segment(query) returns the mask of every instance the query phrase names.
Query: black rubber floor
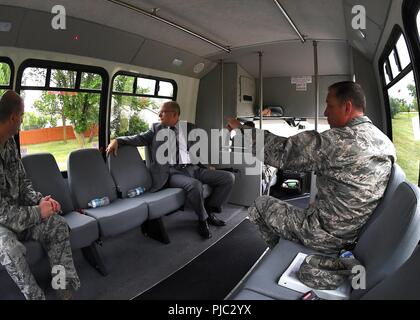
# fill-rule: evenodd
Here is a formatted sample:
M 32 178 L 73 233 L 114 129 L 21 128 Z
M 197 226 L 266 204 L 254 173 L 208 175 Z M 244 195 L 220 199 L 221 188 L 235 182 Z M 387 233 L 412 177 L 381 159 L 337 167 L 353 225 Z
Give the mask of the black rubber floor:
M 244 220 L 237 227 L 211 247 L 187 265 L 168 278 L 134 299 L 145 300 L 221 300 L 229 293 L 248 271 L 266 249 L 266 246 L 261 237 L 256 226 L 249 222 L 249 220 Z

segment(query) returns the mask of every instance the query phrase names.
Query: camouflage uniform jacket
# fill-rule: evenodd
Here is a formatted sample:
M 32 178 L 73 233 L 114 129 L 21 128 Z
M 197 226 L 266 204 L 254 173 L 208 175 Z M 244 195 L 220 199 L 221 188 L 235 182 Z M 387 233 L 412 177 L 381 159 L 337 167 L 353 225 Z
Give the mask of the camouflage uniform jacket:
M 288 138 L 277 136 L 265 131 L 264 136 L 264 151 L 260 150 L 259 157 L 264 163 L 279 168 L 300 171 L 314 171 L 317 176 L 317 184 L 318 192 L 314 202 L 306 211 L 306 219 L 296 232 L 303 243 L 305 238 L 314 239 L 329 239 L 329 242 L 343 245 L 352 243 L 357 240 L 358 232 L 368 219 L 383 195 L 387 185 L 391 170 L 392 164 L 396 159 L 396 155 L 394 146 L 387 136 L 371 123 L 369 117 L 364 116 L 352 119 L 345 127 L 331 129 L 321 133 L 314 131 L 307 131 Z M 265 159 L 261 159 L 262 151 Z
M 38 192 L 34 191 L 31 182 L 26 178 L 26 174 L 22 163 L 19 157 L 15 142 L 12 138 L 7 141 L 5 145 L 0 145 L 0 224 L 14 232 L 19 233 L 41 222 L 40 211 L 38 204 L 43 196 Z

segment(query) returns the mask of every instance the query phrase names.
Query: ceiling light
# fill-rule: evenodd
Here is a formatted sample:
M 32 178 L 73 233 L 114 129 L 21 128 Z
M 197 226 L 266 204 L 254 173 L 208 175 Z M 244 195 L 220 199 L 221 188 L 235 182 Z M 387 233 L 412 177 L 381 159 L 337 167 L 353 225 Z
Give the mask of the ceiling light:
M 12 27 L 12 23 L 10 22 L 4 22 L 0 21 L 0 32 L 8 32 L 10 31 Z
M 203 70 L 205 66 L 206 65 L 202 62 L 201 62 L 199 63 L 198 63 L 194 66 L 193 71 L 193 72 L 197 74 L 203 71 Z
M 183 61 L 179 59 L 175 58 L 172 62 L 172 64 L 178 67 L 180 67 L 183 63 Z

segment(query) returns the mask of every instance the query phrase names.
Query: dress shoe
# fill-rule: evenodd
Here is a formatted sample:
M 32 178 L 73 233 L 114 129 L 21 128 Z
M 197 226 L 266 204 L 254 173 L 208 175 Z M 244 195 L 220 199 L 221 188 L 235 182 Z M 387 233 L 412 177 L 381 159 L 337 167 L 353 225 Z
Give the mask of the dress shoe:
M 222 220 L 217 218 L 216 217 L 213 213 L 208 213 L 208 220 L 207 218 L 208 223 L 213 225 L 216 226 L 224 226 L 226 225 L 225 221 Z
M 208 239 L 212 237 L 212 233 L 211 235 L 208 225 L 207 220 L 203 220 L 205 221 L 199 221 L 198 230 L 199 233 L 203 238 Z

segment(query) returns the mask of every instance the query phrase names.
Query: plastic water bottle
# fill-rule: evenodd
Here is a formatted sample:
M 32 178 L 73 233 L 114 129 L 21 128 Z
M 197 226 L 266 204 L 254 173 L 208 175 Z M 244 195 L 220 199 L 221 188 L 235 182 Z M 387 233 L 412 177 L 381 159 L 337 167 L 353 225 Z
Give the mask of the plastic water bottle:
M 340 257 L 343 258 L 354 258 L 354 256 L 352 252 L 350 251 L 343 251 L 340 253 Z
M 102 198 L 94 199 L 89 202 L 88 205 L 89 207 L 94 208 L 95 208 L 108 205 L 110 202 L 108 197 L 104 197 Z
M 129 190 L 127 193 L 127 196 L 130 198 L 140 195 L 145 192 L 145 188 L 141 187 L 137 187 L 137 188 Z

